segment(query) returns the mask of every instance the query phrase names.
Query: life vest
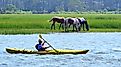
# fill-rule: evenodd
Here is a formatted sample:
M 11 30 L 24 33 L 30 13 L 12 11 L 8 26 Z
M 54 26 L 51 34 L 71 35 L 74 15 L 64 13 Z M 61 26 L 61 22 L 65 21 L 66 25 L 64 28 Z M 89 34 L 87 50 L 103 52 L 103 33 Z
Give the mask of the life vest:
M 35 46 L 38 51 L 44 50 L 43 49 L 41 44 L 40 44 L 38 44 Z

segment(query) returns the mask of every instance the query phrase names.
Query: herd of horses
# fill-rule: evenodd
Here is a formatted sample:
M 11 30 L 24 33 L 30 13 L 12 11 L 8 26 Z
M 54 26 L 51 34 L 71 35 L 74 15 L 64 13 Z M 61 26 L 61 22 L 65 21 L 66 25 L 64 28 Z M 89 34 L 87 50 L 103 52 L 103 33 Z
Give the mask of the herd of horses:
M 85 25 L 86 27 L 87 32 L 89 30 L 89 26 L 86 19 L 82 17 L 81 18 L 71 17 L 63 18 L 65 17 L 60 17 L 54 16 L 56 17 L 52 17 L 52 19 L 48 22 L 52 22 L 51 29 L 52 31 L 53 27 L 55 31 L 55 23 L 60 23 L 59 30 L 62 26 L 62 29 L 66 30 L 64 31 L 67 32 L 71 25 L 72 27 L 73 25 L 73 32 L 74 30 L 75 28 L 76 30 L 75 31 L 79 32 L 81 29 L 81 27 L 83 27 L 83 31 L 85 31 Z

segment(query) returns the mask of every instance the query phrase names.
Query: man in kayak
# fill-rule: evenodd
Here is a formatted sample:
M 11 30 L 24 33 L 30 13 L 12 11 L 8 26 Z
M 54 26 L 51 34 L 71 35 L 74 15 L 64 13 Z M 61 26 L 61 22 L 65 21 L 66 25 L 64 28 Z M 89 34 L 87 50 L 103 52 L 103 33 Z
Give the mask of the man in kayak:
M 45 47 L 44 46 L 45 42 L 41 37 L 38 41 L 39 43 L 35 45 L 35 48 L 39 51 L 44 51 L 51 46 Z

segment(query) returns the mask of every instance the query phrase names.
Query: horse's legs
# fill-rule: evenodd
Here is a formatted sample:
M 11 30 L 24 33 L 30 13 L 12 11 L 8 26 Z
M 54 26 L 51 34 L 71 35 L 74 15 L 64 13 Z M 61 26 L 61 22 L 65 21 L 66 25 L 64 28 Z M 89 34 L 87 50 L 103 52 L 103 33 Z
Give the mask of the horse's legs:
M 65 32 L 69 31 L 68 30 L 68 22 L 66 22 L 64 26 L 65 26 Z
M 64 30 L 64 25 L 62 25 L 62 29 Z
M 80 23 L 76 24 L 76 31 L 79 32 L 80 30 Z
M 84 27 L 84 23 L 82 24 L 83 26 L 83 31 L 85 31 Z
M 61 24 L 60 24 L 59 29 L 60 31 L 60 27 L 63 25 Z
M 67 29 L 67 23 L 65 23 L 65 33 Z
M 51 29 L 52 31 L 53 24 L 51 25 Z
M 77 26 L 78 31 L 80 31 L 80 28 L 81 24 L 79 22 Z
M 75 24 L 73 24 L 73 33 L 74 31 L 74 27 L 78 33 L 79 30 L 79 26 L 78 26 Z
M 72 24 L 69 24 L 69 29 L 71 25 Z
M 54 25 L 54 31 L 55 29 L 55 23 Z
M 61 23 L 59 27 L 59 31 L 62 26 L 63 31 L 64 29 L 64 24 Z
M 87 21 L 85 21 L 85 23 L 87 31 L 89 30 L 89 27 Z
M 80 32 L 81 30 L 82 24 L 80 24 L 79 29 Z
M 61 26 L 64 31 L 65 23 L 61 23 Z
M 55 28 L 55 22 L 53 22 L 51 26 L 51 31 L 54 25 Z
M 79 27 L 76 25 L 75 24 L 76 32 L 80 31 L 79 30 Z
M 65 26 L 65 32 L 67 32 L 67 26 Z
M 87 31 L 89 31 L 89 28 L 87 24 L 86 27 Z
M 71 31 L 74 31 L 74 26 L 76 28 L 75 24 L 73 24 L 73 30 Z

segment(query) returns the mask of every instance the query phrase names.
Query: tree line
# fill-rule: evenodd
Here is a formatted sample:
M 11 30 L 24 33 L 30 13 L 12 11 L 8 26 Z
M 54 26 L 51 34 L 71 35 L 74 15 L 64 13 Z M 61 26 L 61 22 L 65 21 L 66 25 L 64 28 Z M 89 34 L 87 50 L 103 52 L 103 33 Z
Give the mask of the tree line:
M 103 12 L 116 11 L 120 13 L 121 9 L 121 0 L 109 0 L 111 1 L 107 0 L 0 0 L 0 13 L 32 13 L 36 14 L 43 13 L 59 13 L 74 12 L 78 13 L 85 12 Z

